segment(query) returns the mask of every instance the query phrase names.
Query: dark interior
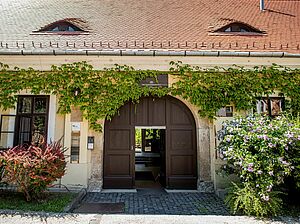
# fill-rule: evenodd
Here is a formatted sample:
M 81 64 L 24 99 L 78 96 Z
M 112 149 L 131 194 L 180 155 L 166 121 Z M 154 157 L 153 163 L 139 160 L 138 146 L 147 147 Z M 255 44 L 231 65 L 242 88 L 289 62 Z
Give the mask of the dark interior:
M 136 128 L 135 131 L 135 188 L 158 188 L 165 187 L 165 172 L 166 168 L 165 145 L 165 129 L 153 129 L 149 128 L 145 129 Z

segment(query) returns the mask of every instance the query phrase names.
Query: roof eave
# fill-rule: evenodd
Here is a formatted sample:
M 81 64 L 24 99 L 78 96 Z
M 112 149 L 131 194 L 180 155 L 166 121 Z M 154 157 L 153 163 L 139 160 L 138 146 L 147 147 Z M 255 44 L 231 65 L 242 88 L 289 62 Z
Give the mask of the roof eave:
M 224 57 L 275 57 L 279 58 L 286 57 L 291 57 L 300 58 L 300 53 L 294 53 L 284 52 L 276 51 L 278 52 L 248 51 L 220 51 L 182 50 L 169 50 L 153 49 L 149 50 L 139 49 L 128 49 L 96 50 L 90 49 L 68 50 L 63 50 L 59 49 L 51 50 L 46 49 L 44 50 L 10 50 L 6 49 L 4 50 L 0 50 L 0 55 L 54 55 L 77 55 L 112 56 L 201 56 Z

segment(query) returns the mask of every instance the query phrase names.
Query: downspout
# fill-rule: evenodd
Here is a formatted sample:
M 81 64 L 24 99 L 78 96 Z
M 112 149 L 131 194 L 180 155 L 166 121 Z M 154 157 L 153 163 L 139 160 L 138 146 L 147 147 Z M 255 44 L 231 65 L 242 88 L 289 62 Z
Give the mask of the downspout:
M 265 0 L 260 0 L 260 11 L 264 11 L 265 10 L 264 1 Z

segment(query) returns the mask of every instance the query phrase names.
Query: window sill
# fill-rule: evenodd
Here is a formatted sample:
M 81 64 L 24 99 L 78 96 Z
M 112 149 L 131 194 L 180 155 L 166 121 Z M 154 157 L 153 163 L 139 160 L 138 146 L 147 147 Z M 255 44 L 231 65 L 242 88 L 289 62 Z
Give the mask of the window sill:
M 74 32 L 33 32 L 29 34 L 32 35 L 72 35 L 70 36 L 77 35 L 88 35 L 91 33 L 87 32 L 80 31 L 76 31 Z
M 267 34 L 265 33 L 261 33 L 247 32 L 243 33 L 245 32 L 216 32 L 212 33 L 209 33 L 210 36 L 252 36 L 250 37 L 255 36 L 263 37 L 261 36 L 267 36 Z

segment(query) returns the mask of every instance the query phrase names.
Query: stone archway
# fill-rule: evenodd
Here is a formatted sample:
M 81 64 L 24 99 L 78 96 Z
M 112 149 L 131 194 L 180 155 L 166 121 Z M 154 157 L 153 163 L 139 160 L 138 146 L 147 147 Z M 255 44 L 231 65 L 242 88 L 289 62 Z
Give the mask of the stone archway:
M 170 96 L 160 98 L 148 97 L 141 98 L 138 104 L 127 103 L 120 109 L 120 113 L 114 117 L 111 121 L 105 121 L 104 138 L 104 169 L 103 174 L 104 188 L 134 188 L 134 132 L 135 126 L 166 126 L 166 188 L 177 189 L 183 188 L 188 189 L 197 189 L 197 157 L 196 128 L 195 121 L 191 112 L 186 105 L 179 100 Z

